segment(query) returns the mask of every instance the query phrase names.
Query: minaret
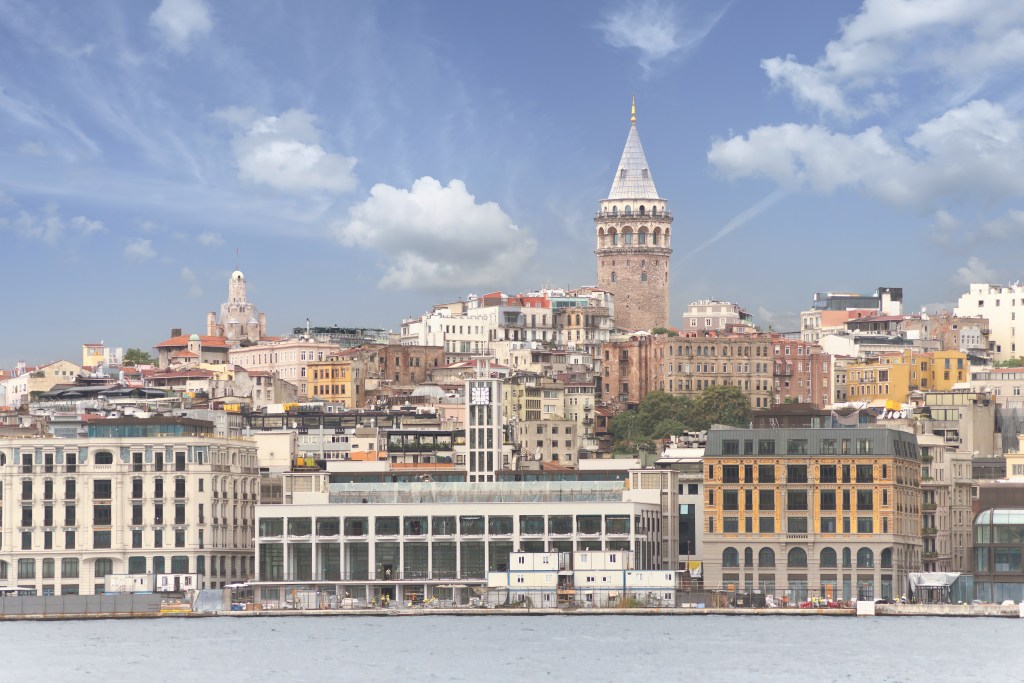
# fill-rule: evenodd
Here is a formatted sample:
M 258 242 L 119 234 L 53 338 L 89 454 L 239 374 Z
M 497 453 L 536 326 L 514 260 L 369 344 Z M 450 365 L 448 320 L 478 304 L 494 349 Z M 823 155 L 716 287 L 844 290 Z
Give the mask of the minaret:
M 631 109 L 631 128 L 608 197 L 600 201 L 600 208 L 596 218 L 598 286 L 613 294 L 616 328 L 627 331 L 649 330 L 669 324 L 669 268 L 672 215 L 666 208 L 666 201 L 659 197 L 649 170 L 636 127 L 635 97 Z

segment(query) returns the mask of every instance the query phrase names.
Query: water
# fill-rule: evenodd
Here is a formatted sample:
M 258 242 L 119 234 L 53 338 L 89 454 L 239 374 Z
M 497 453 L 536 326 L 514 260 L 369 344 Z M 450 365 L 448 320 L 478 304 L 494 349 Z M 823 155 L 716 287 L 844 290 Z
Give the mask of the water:
M 0 674 L 5 681 L 111 680 L 172 681 L 466 681 L 673 681 L 930 681 L 1024 681 L 1023 621 L 1013 619 L 788 617 L 752 616 L 607 616 L 481 617 L 422 616 L 412 617 L 303 617 L 170 619 L 0 623 Z

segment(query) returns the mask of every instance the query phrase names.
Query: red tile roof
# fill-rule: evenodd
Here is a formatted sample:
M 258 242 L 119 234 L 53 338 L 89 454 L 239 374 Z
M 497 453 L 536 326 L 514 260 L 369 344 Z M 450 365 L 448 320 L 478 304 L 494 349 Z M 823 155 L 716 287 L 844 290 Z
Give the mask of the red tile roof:
M 200 336 L 201 347 L 216 348 L 228 348 L 228 344 L 225 337 L 215 336 L 205 336 Z M 179 335 L 156 345 L 155 348 L 166 348 L 187 347 L 190 335 Z

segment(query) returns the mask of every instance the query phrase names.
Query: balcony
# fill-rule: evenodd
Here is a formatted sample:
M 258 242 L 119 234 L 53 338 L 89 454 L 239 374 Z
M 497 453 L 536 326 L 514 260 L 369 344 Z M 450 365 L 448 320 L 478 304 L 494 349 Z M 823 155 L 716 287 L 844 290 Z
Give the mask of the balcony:
M 938 508 L 936 503 L 923 503 L 921 506 L 922 511 L 934 511 Z
M 933 527 L 926 527 L 922 529 L 921 535 L 924 537 L 932 537 L 936 535 L 938 530 Z

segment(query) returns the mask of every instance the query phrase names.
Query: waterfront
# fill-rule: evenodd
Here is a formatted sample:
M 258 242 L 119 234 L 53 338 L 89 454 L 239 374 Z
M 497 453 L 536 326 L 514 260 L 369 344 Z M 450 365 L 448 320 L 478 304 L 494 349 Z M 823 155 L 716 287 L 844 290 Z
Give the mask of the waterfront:
M 900 681 L 1021 680 L 1018 640 L 1024 624 L 1017 620 L 987 619 L 786 618 L 731 616 L 610 616 L 579 619 L 565 616 L 476 618 L 472 617 L 427 616 L 414 618 L 347 617 L 248 619 L 225 618 L 0 623 L 5 678 L 9 680 L 80 680 L 106 676 L 119 680 L 142 678 L 153 681 L 190 679 L 219 680 L 499 681 L 513 677 L 531 680 L 649 681 L 694 678 L 705 681 Z

